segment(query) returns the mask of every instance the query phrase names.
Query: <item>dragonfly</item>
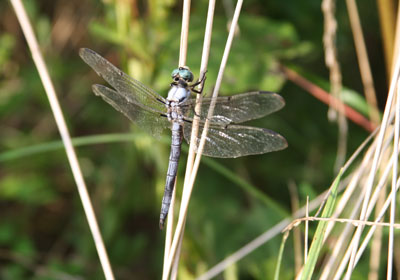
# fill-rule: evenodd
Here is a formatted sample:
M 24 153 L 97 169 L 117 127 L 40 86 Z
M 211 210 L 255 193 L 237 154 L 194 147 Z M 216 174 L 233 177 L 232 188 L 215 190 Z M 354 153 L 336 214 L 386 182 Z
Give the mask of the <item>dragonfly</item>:
M 169 128 L 172 132 L 171 147 L 166 181 L 160 215 L 159 226 L 161 230 L 166 220 L 171 202 L 173 189 L 175 184 L 183 137 L 190 144 L 194 116 L 199 116 L 199 131 L 194 142 L 196 152 L 198 151 L 201 135 L 204 128 L 212 98 L 202 98 L 202 109 L 200 113 L 195 112 L 196 99 L 191 97 L 191 92 L 200 93 L 195 87 L 205 81 L 205 76 L 193 83 L 194 76 L 188 67 L 180 67 L 172 71 L 172 80 L 167 98 L 163 97 L 150 88 L 126 74 L 94 51 L 83 47 L 79 52 L 80 57 L 100 76 L 113 88 L 96 84 L 92 86 L 94 94 L 101 97 L 114 108 L 140 127 L 158 139 L 163 131 Z M 262 154 L 287 148 L 287 142 L 283 136 L 269 129 L 240 125 L 240 123 L 263 117 L 280 109 L 285 105 L 284 99 L 276 93 L 264 91 L 255 91 L 226 97 L 217 97 L 212 117 L 208 119 L 209 123 L 206 139 L 202 154 L 207 156 L 219 158 L 233 158 L 250 155 Z

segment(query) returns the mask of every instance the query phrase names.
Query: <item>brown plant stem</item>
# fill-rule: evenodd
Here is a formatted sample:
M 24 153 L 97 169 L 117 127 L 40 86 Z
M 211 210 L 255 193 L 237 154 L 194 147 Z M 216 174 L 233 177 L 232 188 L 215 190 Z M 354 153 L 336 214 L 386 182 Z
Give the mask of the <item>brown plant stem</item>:
M 324 103 L 332 106 L 336 110 L 344 114 L 348 119 L 362 127 L 369 132 L 372 132 L 377 126 L 371 122 L 357 111 L 340 101 L 318 86 L 309 81 L 294 71 L 284 66 L 281 66 L 282 71 L 288 79 L 308 92 L 315 97 Z M 340 103 L 344 106 L 339 106 Z

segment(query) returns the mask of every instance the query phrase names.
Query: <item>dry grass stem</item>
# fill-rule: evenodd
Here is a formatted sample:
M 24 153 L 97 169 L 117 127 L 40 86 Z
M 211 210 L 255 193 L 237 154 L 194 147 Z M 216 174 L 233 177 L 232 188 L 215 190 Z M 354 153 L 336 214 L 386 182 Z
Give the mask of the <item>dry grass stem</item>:
M 335 243 L 330 244 L 331 251 L 330 255 L 324 263 L 323 268 L 320 279 L 332 279 L 332 273 L 335 271 L 331 268 L 337 267 L 344 252 L 351 234 L 354 229 L 353 225 L 349 223 L 346 223 L 342 230 L 338 235 L 338 238 Z M 349 216 L 350 220 L 355 219 L 359 212 L 361 205 L 362 200 L 360 198 L 352 211 Z M 329 226 L 328 230 L 330 231 L 333 229 Z M 332 221 L 329 225 L 330 226 L 334 225 Z M 327 234 L 326 238 L 329 236 Z
M 183 0 L 183 5 L 182 24 L 181 31 L 180 46 L 179 59 L 179 67 L 181 67 L 186 66 L 187 48 L 189 29 L 190 9 L 191 1 L 189 0 Z
M 358 12 L 357 7 L 355 0 L 346 0 L 347 7 L 353 35 L 356 52 L 358 60 L 361 77 L 364 89 L 366 100 L 369 106 L 369 115 L 371 120 L 374 124 L 378 124 L 380 120 L 379 113 L 377 105 L 376 95 L 374 87 L 374 83 L 370 66 L 368 56 L 361 25 Z
M 37 68 L 44 87 L 60 134 L 66 151 L 67 156 L 78 190 L 83 207 L 95 244 L 106 279 L 109 280 L 114 279 L 113 273 L 102 238 L 91 202 L 87 190 L 79 164 L 71 139 L 70 135 L 63 116 L 61 108 L 59 104 L 55 90 L 40 50 L 37 40 L 24 7 L 20 0 L 10 0 L 15 11 L 31 52 L 35 64 Z
M 378 8 L 380 25 L 383 42 L 385 60 L 386 70 L 387 75 L 391 77 L 391 71 L 393 66 L 391 62 L 395 61 L 393 58 L 395 46 L 395 25 L 396 19 L 395 4 L 393 0 L 377 0 L 377 6 Z
M 399 149 L 397 148 L 399 145 L 399 139 L 400 135 L 399 131 L 400 127 L 400 103 L 399 99 L 400 93 L 399 83 L 397 83 L 397 94 L 395 99 L 396 103 L 395 110 L 395 117 L 394 140 L 394 145 L 395 149 L 393 151 L 392 159 L 393 159 L 392 182 L 390 218 L 390 224 L 391 226 L 389 230 L 388 258 L 387 271 L 387 279 L 392 279 L 393 261 L 394 236 L 395 211 L 396 201 L 396 183 L 398 176 L 398 167 Z
M 170 217 L 170 218 L 167 219 L 166 233 L 164 249 L 163 268 L 166 266 L 171 245 L 172 241 L 173 228 L 174 218 L 173 220 L 174 215 L 174 211 L 175 207 L 174 208 L 176 196 L 176 179 L 175 181 L 175 186 L 173 190 L 172 196 L 169 213 Z
M 365 185 L 366 191 L 365 195 L 365 199 L 363 205 L 360 216 L 360 220 L 365 220 L 366 218 L 367 207 L 369 202 L 374 182 L 375 176 L 377 172 L 379 164 L 381 160 L 382 147 L 385 134 L 389 123 L 389 119 L 391 119 L 392 106 L 394 101 L 394 94 L 400 71 L 400 61 L 398 57 L 396 64 L 394 75 L 392 79 L 385 110 L 380 130 L 377 139 L 377 146 L 375 150 L 374 157 L 372 164 L 372 167 L 368 176 L 367 182 Z M 352 249 L 351 256 L 346 275 L 346 279 L 350 279 L 352 271 L 354 267 L 356 254 L 359 241 L 362 232 L 364 227 L 360 225 L 357 230 L 354 236 L 354 241 L 351 246 Z
M 344 212 L 343 205 L 351 205 L 351 213 L 350 218 L 341 218 L 337 221 L 341 220 L 351 223 L 359 229 L 365 227 L 366 225 L 372 227 L 354 257 L 353 267 L 358 261 L 369 243 L 377 225 L 382 226 L 390 226 L 390 223 L 381 222 L 382 217 L 386 213 L 391 201 L 391 196 L 388 196 L 383 206 L 379 208 L 376 205 L 377 200 L 388 181 L 389 175 L 392 170 L 393 162 L 395 157 L 384 155 L 390 155 L 398 152 L 398 148 L 392 150 L 394 129 L 390 127 L 391 129 L 385 133 L 383 139 L 376 138 L 373 145 L 369 149 L 360 165 L 352 173 L 352 179 L 349 185 L 338 204 L 335 213 L 331 219 L 337 219 L 337 213 Z M 355 230 L 349 225 L 344 228 L 337 241 L 329 245 L 333 250 L 328 259 L 324 264 L 321 279 L 340 279 L 345 267 L 349 260 L 354 249 L 352 249 L 358 241 L 357 234 L 353 236 L 350 246 L 346 244 L 349 234 Z M 375 186 L 373 194 L 369 193 L 369 199 L 365 203 L 367 190 L 366 186 L 370 179 L 371 171 L 375 169 L 374 162 L 379 165 L 380 177 Z M 365 206 L 364 219 L 360 219 L 354 224 L 355 216 L 359 211 L 361 203 Z M 372 214 L 373 209 L 381 209 L 374 222 L 367 221 L 368 217 Z M 375 159 L 378 145 L 380 150 L 381 158 L 389 158 L 389 160 L 371 160 L 372 153 Z M 350 201 L 350 195 L 356 198 L 358 202 Z M 331 271 L 336 271 L 335 276 L 331 276 Z M 393 228 L 398 228 L 399 224 L 393 224 Z M 393 115 L 387 118 L 390 122 L 393 118 Z M 330 230 L 326 230 L 328 235 Z M 355 192 L 356 188 L 360 190 Z M 350 248 L 346 251 L 343 249 Z M 336 260 L 340 259 L 340 263 Z M 399 178 L 395 176 L 396 180 Z
M 304 245 L 304 264 L 306 263 L 308 254 L 309 246 L 308 244 L 309 224 L 307 220 L 305 223 L 305 228 Z M 306 205 L 306 217 L 309 217 L 309 196 L 307 196 Z M 299 274 L 300 271 L 298 271 L 296 272 Z
M 332 279 L 331 271 L 337 271 L 336 277 L 338 280 L 350 256 L 350 251 L 344 253 L 343 249 L 348 247 L 347 242 L 349 231 L 353 232 L 353 228 L 349 226 L 345 227 L 336 242 L 331 244 L 333 250 L 328 260 L 324 265 L 323 271 L 321 275 L 321 279 Z M 371 145 L 371 146 L 360 166 L 356 170 L 348 189 L 353 189 L 356 182 L 358 186 L 363 186 L 371 168 L 372 169 L 370 156 L 372 152 L 375 152 L 375 145 Z M 348 194 L 351 193 L 347 190 L 339 202 L 337 208 L 342 208 L 343 203 L 348 201 L 347 205 L 352 205 L 351 210 L 350 221 L 354 220 L 355 216 L 359 211 L 361 203 L 365 199 L 365 188 L 360 189 L 364 194 L 356 193 L 353 195 L 359 200 L 355 203 L 349 201 Z M 369 217 L 374 206 L 380 190 L 386 182 L 391 169 L 391 162 L 384 162 L 386 166 L 382 175 L 377 185 L 369 203 L 367 213 L 367 217 Z M 383 152 L 389 147 L 392 139 L 392 133 L 388 133 L 382 148 Z M 337 264 L 339 259 L 341 259 L 341 264 Z M 387 225 L 387 223 L 380 223 L 380 225 Z M 368 225 L 372 222 L 365 221 Z M 379 223 L 378 219 L 374 222 Z M 335 214 L 333 217 L 337 216 L 335 210 Z M 378 141 L 375 139 L 374 144 Z M 368 166 L 364 164 L 368 162 Z
M 323 40 L 325 52 L 325 62 L 330 72 L 331 95 L 336 98 L 332 101 L 340 100 L 340 94 L 342 87 L 342 79 L 339 62 L 337 58 L 336 39 L 337 22 L 334 15 L 335 11 L 335 0 L 322 0 L 322 10 L 324 18 L 324 29 Z M 340 107 L 339 113 L 331 107 L 328 112 L 328 117 L 332 120 L 337 118 L 338 126 L 338 147 L 335 165 L 334 168 L 337 172 L 345 161 L 347 146 L 347 132 L 348 128 L 347 121 L 343 113 L 344 110 L 342 102 L 338 102 L 335 107 Z
M 352 219 L 340 218 L 332 218 L 312 217 L 306 217 L 302 218 L 296 219 L 289 224 L 283 231 L 284 232 L 294 230 L 295 227 L 299 226 L 301 222 L 310 221 L 327 221 L 335 223 L 335 222 L 344 223 L 348 223 L 354 226 L 364 225 L 373 226 L 392 227 L 391 223 L 383 222 L 364 221 Z M 393 228 L 400 229 L 400 224 L 393 224 Z
M 351 242 L 351 243 L 343 257 L 342 256 L 341 262 L 338 268 L 334 268 L 330 267 L 329 269 L 332 269 L 332 271 L 336 271 L 335 277 L 332 279 L 341 279 L 341 276 L 349 259 L 352 252 L 351 249 L 354 244 L 357 240 L 354 236 Z M 373 224 L 371 227 L 360 248 L 356 253 L 354 264 L 356 264 L 360 258 L 363 253 L 365 249 L 368 245 L 377 225 Z M 383 208 L 381 209 L 377 218 L 376 218 L 374 223 L 377 223 L 385 225 L 390 225 L 387 223 L 381 223 L 379 222 L 383 217 L 389 206 L 390 201 L 388 197 L 385 203 Z
M 302 266 L 301 241 L 301 233 L 300 229 L 296 228 L 295 230 L 294 228 L 293 239 L 294 252 L 295 266 L 295 271 L 296 273 L 300 270 Z M 299 199 L 296 184 L 292 181 L 291 180 L 288 184 L 289 191 L 291 199 L 291 204 L 292 212 L 295 213 L 299 208 Z
M 369 244 L 370 240 L 376 229 L 376 225 L 373 225 L 370 229 L 362 244 L 357 252 L 356 259 L 356 264 L 360 258 L 362 254 L 365 250 Z M 375 220 L 375 222 L 379 222 L 384 216 L 386 213 L 388 208 L 389 208 L 391 201 L 391 196 L 393 192 L 391 192 L 385 202 L 383 206 L 380 210 L 378 215 Z M 399 178 L 396 185 L 396 189 L 394 193 L 398 192 L 398 191 L 400 184 L 400 180 Z
M 198 146 L 198 153 L 193 166 L 192 170 L 185 197 L 189 198 L 192 190 L 199 165 L 202 151 L 204 146 L 208 127 L 209 125 L 208 119 L 212 117 L 216 99 L 222 80 L 224 70 L 226 66 L 227 60 L 229 54 L 233 39 L 234 32 L 236 27 L 237 23 L 239 17 L 242 4 L 242 0 L 239 0 L 237 4 L 230 31 L 228 37 L 225 49 L 213 94 L 212 99 L 208 113 L 207 119 L 204 126 L 202 136 L 200 140 L 200 144 Z M 175 232 L 166 270 L 166 275 L 168 275 L 170 268 L 170 264 L 174 258 L 180 237 L 182 233 L 185 222 L 186 216 L 189 200 L 183 199 L 180 210 L 183 215 L 179 214 L 178 223 Z
M 169 262 L 169 258 L 171 246 L 173 229 L 173 223 L 175 203 L 175 194 L 176 184 L 177 180 L 175 180 L 173 195 L 173 200 L 170 205 L 170 217 L 167 221 L 167 225 L 166 234 L 164 254 L 163 270 L 163 274 L 162 279 L 167 279 L 171 268 L 172 262 L 173 261 Z M 180 43 L 179 62 L 179 67 L 183 67 L 186 66 L 187 48 L 188 37 L 189 31 L 190 7 L 191 1 L 189 0 L 184 0 L 183 5 L 182 22 Z M 178 259 L 179 262 L 179 256 Z
M 236 25 L 239 18 L 240 11 L 243 1 L 239 0 L 237 4 L 233 21 L 232 27 L 229 33 L 227 41 L 218 76 L 214 90 L 213 98 L 208 112 L 207 119 L 204 126 L 203 131 L 202 137 L 199 145 L 196 159 L 194 164 L 193 169 L 189 182 L 189 189 L 192 190 L 194 182 L 200 162 L 201 154 L 205 141 L 205 137 L 207 132 L 208 126 L 208 121 L 212 116 L 213 111 L 220 86 L 221 86 L 222 78 L 232 43 L 234 30 Z M 174 239 L 172 243 L 172 248 L 170 256 L 170 261 L 174 257 L 177 245 L 178 240 L 181 232 L 183 228 L 185 217 L 180 215 L 178 221 L 174 236 Z M 188 201 L 182 201 L 181 211 L 187 212 L 188 205 Z
M 188 201 L 190 198 L 192 190 L 189 184 L 189 180 L 191 176 L 192 171 L 195 157 L 195 155 L 199 125 L 199 116 L 201 112 L 202 94 L 197 94 L 196 99 L 195 116 L 194 116 L 190 142 L 189 145 L 189 151 L 187 161 L 184 184 L 183 186 L 182 201 Z M 210 0 L 208 8 L 207 20 L 205 32 L 200 71 L 199 79 L 206 75 L 210 50 L 213 21 L 214 16 L 215 4 L 215 0 Z M 178 248 L 176 254 L 180 255 L 181 248 L 181 244 L 183 239 L 184 231 L 184 224 L 182 230 Z M 198 87 L 199 90 L 202 91 L 205 83 L 201 83 Z M 188 214 L 180 211 L 180 215 L 186 215 Z
M 226 66 L 227 60 L 229 54 L 233 39 L 234 31 L 239 17 L 242 4 L 243 0 L 239 0 L 237 4 L 234 16 L 232 21 L 232 25 L 228 37 L 218 76 L 214 90 L 213 96 L 208 113 L 207 119 L 204 126 L 202 135 L 198 149 L 198 153 L 193 166 L 192 173 L 190 179 L 187 194 L 188 199 L 192 190 L 199 165 L 202 151 L 205 142 L 208 125 L 208 121 L 212 116 L 215 103 L 222 80 L 224 70 Z M 173 240 L 168 260 L 167 266 L 165 272 L 166 278 L 162 277 L 166 280 L 169 274 L 172 262 L 174 260 L 178 245 L 181 238 L 181 233 L 183 232 L 189 200 L 182 200 L 181 209 L 180 209 L 183 215 L 179 215 L 178 221 Z
M 382 246 L 382 237 L 383 229 L 382 227 L 378 227 L 373 237 L 372 238 L 371 250 L 370 259 L 370 270 L 368 276 L 368 280 L 378 280 L 379 278 L 378 274 L 379 270 L 380 261 Z M 385 197 L 385 192 L 386 188 L 384 188 L 380 193 L 380 194 L 378 198 L 376 206 L 378 209 L 383 207 L 383 205 Z M 378 214 L 379 213 L 375 212 L 375 219 L 377 219 Z
M 171 274 L 170 279 L 173 280 L 177 279 L 178 275 L 178 270 L 180 255 L 181 250 L 182 246 L 183 234 L 181 234 L 180 237 L 180 239 L 178 243 L 177 254 L 176 252 L 175 257 L 171 271 Z

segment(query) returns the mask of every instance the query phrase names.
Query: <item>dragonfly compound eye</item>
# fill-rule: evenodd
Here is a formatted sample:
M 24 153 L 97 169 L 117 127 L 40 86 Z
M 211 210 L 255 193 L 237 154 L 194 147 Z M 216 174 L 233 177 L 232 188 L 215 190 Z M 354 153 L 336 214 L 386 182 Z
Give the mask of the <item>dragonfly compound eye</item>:
M 192 82 L 194 78 L 193 74 L 192 73 L 189 69 L 188 67 L 179 67 L 178 69 L 174 69 L 171 74 L 171 76 L 174 80 L 175 81 L 179 81 L 180 78 L 186 82 Z
M 179 74 L 181 78 L 185 80 L 187 82 L 192 82 L 194 77 L 192 73 L 189 69 L 185 68 L 180 68 L 179 70 Z
M 179 69 L 174 69 L 171 74 L 171 76 L 174 80 L 176 78 L 180 71 Z

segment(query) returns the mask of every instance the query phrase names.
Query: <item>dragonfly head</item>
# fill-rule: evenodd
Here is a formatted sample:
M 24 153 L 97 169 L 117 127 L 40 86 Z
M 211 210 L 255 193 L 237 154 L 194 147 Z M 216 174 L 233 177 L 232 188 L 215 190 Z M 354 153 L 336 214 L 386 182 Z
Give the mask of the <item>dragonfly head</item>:
M 192 82 L 194 78 L 193 74 L 187 66 L 183 66 L 185 67 L 180 67 L 176 69 L 173 70 L 171 76 L 173 78 L 174 82 L 178 82 L 182 79 L 184 81 L 188 83 Z

